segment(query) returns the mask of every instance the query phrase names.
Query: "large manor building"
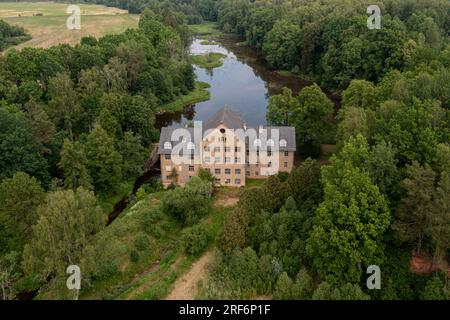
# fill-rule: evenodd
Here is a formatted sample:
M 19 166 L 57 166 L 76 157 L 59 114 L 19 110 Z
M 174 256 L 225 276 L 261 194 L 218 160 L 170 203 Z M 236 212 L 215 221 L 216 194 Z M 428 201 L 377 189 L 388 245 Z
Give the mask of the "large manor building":
M 244 186 L 247 178 L 264 178 L 280 172 L 290 172 L 293 167 L 296 146 L 295 129 L 291 127 L 280 127 L 262 126 L 247 128 L 246 124 L 230 107 L 223 107 L 204 123 L 196 122 L 192 128 L 182 128 L 162 127 L 158 151 L 160 159 L 162 181 L 165 187 L 171 184 L 183 186 L 192 177 L 198 174 L 200 168 L 210 171 L 214 176 L 217 185 L 230 186 Z

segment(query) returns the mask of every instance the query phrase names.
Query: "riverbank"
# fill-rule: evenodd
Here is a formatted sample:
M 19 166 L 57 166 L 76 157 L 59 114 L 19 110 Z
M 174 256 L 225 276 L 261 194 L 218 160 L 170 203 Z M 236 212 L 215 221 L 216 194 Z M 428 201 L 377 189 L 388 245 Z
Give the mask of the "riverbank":
M 203 39 L 209 39 L 207 40 L 215 39 L 221 36 L 223 33 L 222 31 L 218 29 L 218 25 L 217 22 L 205 22 L 205 23 L 193 25 L 189 25 L 189 28 L 191 32 L 196 38 Z
M 211 88 L 209 83 L 198 81 L 195 84 L 195 89 L 187 95 L 183 95 L 174 100 L 174 101 L 167 104 L 163 105 L 158 113 L 162 114 L 167 112 L 171 113 L 176 112 L 182 112 L 184 109 L 186 107 L 193 104 L 209 100 L 211 96 L 210 92 L 207 89 Z

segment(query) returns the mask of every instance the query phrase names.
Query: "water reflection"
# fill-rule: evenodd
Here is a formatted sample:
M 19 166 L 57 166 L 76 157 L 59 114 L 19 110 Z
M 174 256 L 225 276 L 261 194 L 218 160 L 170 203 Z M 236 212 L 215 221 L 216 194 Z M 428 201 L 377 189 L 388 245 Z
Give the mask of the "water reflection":
M 201 45 L 201 39 L 194 39 L 190 49 L 192 54 L 206 54 L 212 52 L 218 52 L 226 55 L 222 66 L 214 69 L 205 69 L 194 67 L 198 81 L 206 82 L 210 84 L 211 99 L 188 107 L 182 112 L 158 115 L 157 120 L 158 128 L 165 126 L 183 126 L 190 120 L 207 120 L 218 110 L 225 105 L 232 107 L 250 127 L 266 123 L 266 115 L 268 100 L 271 95 L 280 93 L 282 87 L 286 86 L 290 88 L 296 93 L 304 87 L 311 84 L 311 82 L 295 76 L 282 75 L 270 69 L 262 56 L 253 49 L 245 46 L 238 46 L 239 39 L 231 37 L 221 39 L 221 44 L 209 45 Z

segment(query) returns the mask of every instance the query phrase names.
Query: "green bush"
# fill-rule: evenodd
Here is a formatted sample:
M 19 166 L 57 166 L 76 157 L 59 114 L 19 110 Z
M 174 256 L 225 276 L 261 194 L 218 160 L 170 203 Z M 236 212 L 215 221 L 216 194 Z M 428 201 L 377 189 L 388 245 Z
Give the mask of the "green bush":
M 162 202 L 162 208 L 165 213 L 174 217 L 186 225 L 193 225 L 209 212 L 211 199 L 212 189 L 211 183 L 203 181 L 198 177 L 193 177 L 186 185 L 184 188 L 177 188 L 174 190 L 168 191 Z
M 192 226 L 193 227 L 186 229 L 183 235 L 182 240 L 183 248 L 186 253 L 192 255 L 196 256 L 202 253 L 206 249 L 211 238 L 210 234 L 204 227 L 199 225 Z
M 134 242 L 135 246 L 138 251 L 144 251 L 148 250 L 149 246 L 149 240 L 147 235 L 141 232 L 136 236 L 136 238 Z
M 114 260 L 109 260 L 101 261 L 98 266 L 99 268 L 98 274 L 94 278 L 99 279 L 105 280 L 119 273 L 120 271 L 119 267 L 121 262 L 117 259 L 112 259 Z
M 138 262 L 140 257 L 138 252 L 136 250 L 132 250 L 130 253 L 130 260 L 134 263 Z
M 157 207 L 153 207 L 152 209 L 147 212 L 141 215 L 140 219 L 144 232 L 157 238 L 159 237 L 159 233 L 156 229 L 157 229 L 156 223 L 160 221 L 162 217 L 162 213 L 160 209 Z

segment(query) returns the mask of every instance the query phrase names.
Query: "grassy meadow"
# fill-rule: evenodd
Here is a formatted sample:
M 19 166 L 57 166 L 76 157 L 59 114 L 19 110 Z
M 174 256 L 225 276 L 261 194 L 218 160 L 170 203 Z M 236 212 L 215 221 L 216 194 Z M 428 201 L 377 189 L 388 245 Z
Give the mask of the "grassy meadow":
M 32 37 L 32 39 L 17 46 L 18 49 L 29 46 L 45 48 L 62 43 L 73 44 L 78 44 L 82 37 L 89 36 L 99 37 L 103 35 L 123 32 L 127 29 L 137 27 L 139 16 L 135 15 L 129 14 L 124 10 L 99 5 L 79 4 L 81 11 L 81 30 L 68 30 L 66 26 L 66 22 L 69 15 L 65 12 L 69 4 L 49 2 L 22 2 L 18 3 L 6 2 L 4 3 L 0 2 L 0 18 L 10 24 L 23 27 Z

